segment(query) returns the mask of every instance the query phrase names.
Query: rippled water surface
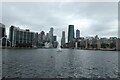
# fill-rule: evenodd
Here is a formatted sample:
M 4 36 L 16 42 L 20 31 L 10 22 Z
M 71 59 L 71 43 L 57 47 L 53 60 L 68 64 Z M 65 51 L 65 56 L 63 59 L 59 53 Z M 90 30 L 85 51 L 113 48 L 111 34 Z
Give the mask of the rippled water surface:
M 99 51 L 85 50 L 67 49 L 63 49 L 62 52 L 57 52 L 57 50 L 55 49 L 4 49 L 2 50 L 3 62 L 3 77 L 10 77 L 31 78 L 69 78 L 67 77 L 79 78 L 83 77 L 90 78 L 95 77 L 100 78 L 104 78 L 108 77 L 112 78 L 116 78 L 118 73 L 118 52 L 116 51 Z

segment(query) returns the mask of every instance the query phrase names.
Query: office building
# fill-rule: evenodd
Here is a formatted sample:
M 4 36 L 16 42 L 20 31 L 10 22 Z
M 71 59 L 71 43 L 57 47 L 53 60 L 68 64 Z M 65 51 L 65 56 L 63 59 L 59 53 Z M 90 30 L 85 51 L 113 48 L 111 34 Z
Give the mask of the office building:
M 61 44 L 62 48 L 65 44 L 65 31 L 62 31 L 62 33 Z
M 110 48 L 116 48 L 116 43 L 117 37 L 110 37 Z
M 58 44 L 57 40 L 57 36 L 53 36 L 53 42 L 54 40 L 53 45 L 54 46 L 52 47 L 57 48 Z
M 0 24 L 0 40 L 1 38 L 6 36 L 6 32 L 5 25 L 1 23 Z
M 106 44 L 107 38 L 101 38 L 101 48 L 106 48 Z
M 25 30 L 21 29 L 18 27 L 16 27 L 12 25 L 10 28 L 10 32 L 9 30 L 10 34 L 9 32 L 9 38 L 11 43 L 11 47 L 15 47 L 19 45 L 17 44 L 24 44 L 28 43 L 32 45 L 30 46 L 36 46 L 38 42 L 38 33 L 33 32 L 29 32 L 31 31 L 27 29 Z M 23 46 L 22 45 L 22 47 L 23 47 Z
M 1 23 L 0 24 L 0 47 L 3 48 L 1 47 L 6 46 L 6 32 L 5 25 Z
M 80 30 L 77 29 L 76 32 L 76 38 L 80 38 Z
M 74 25 L 69 25 L 68 30 L 68 43 L 72 42 L 74 38 Z
M 0 47 L 4 47 L 2 48 L 6 47 L 10 47 L 10 42 L 8 38 L 7 38 L 5 25 L 1 23 L 0 24 Z

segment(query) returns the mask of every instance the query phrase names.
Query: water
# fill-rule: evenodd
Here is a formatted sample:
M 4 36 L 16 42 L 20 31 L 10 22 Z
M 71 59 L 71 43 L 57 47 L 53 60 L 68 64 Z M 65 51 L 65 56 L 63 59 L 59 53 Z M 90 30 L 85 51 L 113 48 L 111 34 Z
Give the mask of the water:
M 116 51 L 99 51 L 85 50 L 67 49 L 63 49 L 62 52 L 57 52 L 57 50 L 55 49 L 4 49 L 2 50 L 3 62 L 3 66 L 2 64 L 3 70 L 3 77 L 9 78 L 8 77 L 12 78 L 16 77 L 25 78 L 66 78 L 70 77 L 75 78 L 97 78 L 117 78 L 118 76 L 118 52 Z

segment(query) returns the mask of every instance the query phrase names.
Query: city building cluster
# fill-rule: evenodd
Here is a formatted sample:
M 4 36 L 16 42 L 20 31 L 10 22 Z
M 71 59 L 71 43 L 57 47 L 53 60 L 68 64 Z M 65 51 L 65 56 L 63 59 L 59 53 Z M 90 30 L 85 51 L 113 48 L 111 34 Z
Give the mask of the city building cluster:
M 11 25 L 9 29 L 9 38 L 7 38 L 6 33 L 5 25 L 1 23 L 0 24 L 0 30 L 1 34 L 0 37 L 1 47 L 13 47 L 18 48 L 16 47 L 20 48 L 21 47 L 32 48 L 30 47 L 35 48 L 57 48 L 58 43 L 57 40 L 57 36 L 54 35 L 53 32 L 54 29 L 52 28 L 51 27 L 49 33 L 46 33 L 46 36 L 44 31 L 39 32 L 41 33 L 36 32 L 32 32 L 28 29 L 21 29 L 18 27 Z
M 64 37 L 65 39 L 65 33 L 63 30 L 62 35 L 62 40 L 61 41 L 62 45 L 60 45 L 64 48 L 74 48 L 72 49 L 76 48 L 81 49 L 96 50 L 120 50 L 120 38 L 115 37 L 105 38 L 107 37 L 101 38 L 99 38 L 97 34 L 95 37 L 80 37 L 80 32 L 77 28 L 76 32 L 76 36 L 75 38 L 74 29 L 74 25 L 69 25 L 68 28 L 68 42 L 67 43 L 63 42 L 65 41 Z
M 58 36 L 54 35 L 54 29 L 55 28 L 51 27 L 48 33 L 46 33 L 43 31 L 39 32 L 41 33 L 35 32 L 33 32 L 28 29 L 21 29 L 18 27 L 11 25 L 9 29 L 9 38 L 7 38 L 6 33 L 6 29 L 4 24 L 0 23 L 0 33 L 1 31 L 0 38 L 0 43 L 1 47 L 13 47 L 17 48 L 24 47 L 29 48 L 27 47 L 31 48 L 35 47 L 36 48 L 57 48 L 58 45 L 60 45 L 57 40 L 57 37 Z M 68 36 L 67 40 L 68 40 L 66 43 L 66 38 L 65 31 L 62 31 L 61 44 L 61 48 L 70 48 L 74 49 L 75 48 L 79 49 L 98 50 L 120 50 L 120 38 L 115 37 L 105 38 L 107 37 L 101 38 L 99 38 L 97 34 L 95 37 L 81 37 L 80 34 L 80 30 L 77 29 L 76 32 L 76 37 L 75 34 L 74 29 L 74 25 L 68 25 Z

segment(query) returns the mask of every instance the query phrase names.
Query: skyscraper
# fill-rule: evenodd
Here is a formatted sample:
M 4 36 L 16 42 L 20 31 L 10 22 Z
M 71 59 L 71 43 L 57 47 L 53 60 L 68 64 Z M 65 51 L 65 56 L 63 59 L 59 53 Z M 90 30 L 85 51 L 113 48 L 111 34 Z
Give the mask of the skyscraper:
M 62 34 L 61 43 L 62 48 L 65 43 L 65 31 L 62 31 Z
M 76 32 L 76 38 L 79 38 L 80 36 L 80 30 L 77 29 Z
M 50 28 L 49 35 L 50 43 L 53 44 L 53 28 Z
M 69 25 L 68 32 L 68 42 L 71 42 L 74 38 L 74 25 Z
M 53 32 L 49 31 L 49 40 L 52 45 L 52 37 L 53 39 L 52 33 Z

